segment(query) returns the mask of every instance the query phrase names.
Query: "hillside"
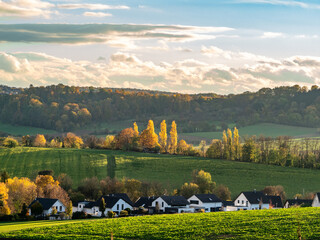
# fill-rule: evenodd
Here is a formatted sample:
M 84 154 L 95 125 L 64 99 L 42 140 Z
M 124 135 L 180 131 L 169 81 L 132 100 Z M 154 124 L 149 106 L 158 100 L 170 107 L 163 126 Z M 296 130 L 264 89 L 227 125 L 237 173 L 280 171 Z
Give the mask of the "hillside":
M 237 95 L 197 94 L 193 95 L 150 91 L 118 89 L 70 87 L 60 84 L 46 87 L 33 87 L 9 91 L 7 87 L 0 95 L 0 122 L 9 124 L 49 129 L 61 132 L 66 131 L 72 131 L 90 126 L 94 128 L 103 124 L 106 129 L 99 129 L 103 134 L 109 130 L 108 124 L 112 124 L 121 121 L 130 121 L 145 122 L 150 118 L 154 119 L 157 127 L 161 119 L 172 120 L 178 120 L 179 132 L 213 132 L 230 122 L 240 127 L 264 122 L 307 127 L 320 127 L 320 107 L 319 103 L 320 91 L 315 85 L 311 90 L 296 85 L 292 87 L 264 88 L 256 92 L 247 92 Z
M 198 239 L 285 239 L 298 239 L 299 235 L 304 239 L 319 239 L 320 235 L 320 221 L 319 217 L 320 212 L 320 208 L 294 208 L 289 209 L 250 211 L 227 212 L 200 214 L 186 214 L 160 215 L 99 220 L 91 220 L 71 223 L 68 221 L 64 224 L 56 226 L 33 227 L 29 229 L 18 231 L 14 231 L 0 234 L 1 239 L 110 239 L 111 231 L 115 239 Z
M 117 167 L 116 172 L 116 177 L 119 178 L 125 177 L 148 181 L 154 181 L 161 182 L 169 191 L 179 187 L 186 182 L 191 181 L 191 172 L 195 169 L 202 169 L 211 173 L 213 180 L 219 184 L 225 184 L 230 188 L 233 198 L 242 191 L 257 189 L 262 189 L 268 185 L 283 185 L 288 197 L 292 197 L 296 193 L 320 191 L 320 171 L 316 170 L 286 167 L 275 166 L 260 164 L 211 159 L 196 157 L 192 157 L 173 155 L 165 155 L 118 151 L 104 150 L 49 149 L 43 148 L 28 148 L 4 149 L 0 149 L 0 170 L 7 170 L 11 176 L 26 177 L 35 178 L 38 170 L 50 169 L 54 170 L 55 174 L 66 173 L 73 179 L 74 187 L 77 187 L 81 180 L 87 177 L 91 177 L 96 176 L 100 179 L 107 177 L 107 156 L 111 154 L 116 156 Z

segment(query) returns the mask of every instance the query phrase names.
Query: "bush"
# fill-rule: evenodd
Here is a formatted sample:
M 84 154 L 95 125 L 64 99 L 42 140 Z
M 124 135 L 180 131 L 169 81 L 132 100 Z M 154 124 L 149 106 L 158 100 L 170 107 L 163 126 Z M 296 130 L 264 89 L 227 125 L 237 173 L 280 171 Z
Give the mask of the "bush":
M 120 213 L 120 217 L 123 217 L 128 216 L 128 211 L 124 210 L 123 209 Z
M 18 146 L 19 145 L 17 140 L 13 139 L 15 138 L 7 137 L 3 142 L 3 146 L 10 148 L 14 148 Z
M 114 218 L 116 214 L 114 213 L 116 212 L 110 211 L 109 210 L 107 216 L 108 214 L 108 218 Z
M 77 211 L 78 212 L 74 212 L 72 216 L 72 219 L 83 219 L 87 218 L 87 214 L 85 212 L 81 212 Z
M 127 209 L 123 209 L 129 213 L 127 214 L 131 214 L 131 209 L 129 208 L 125 208 Z

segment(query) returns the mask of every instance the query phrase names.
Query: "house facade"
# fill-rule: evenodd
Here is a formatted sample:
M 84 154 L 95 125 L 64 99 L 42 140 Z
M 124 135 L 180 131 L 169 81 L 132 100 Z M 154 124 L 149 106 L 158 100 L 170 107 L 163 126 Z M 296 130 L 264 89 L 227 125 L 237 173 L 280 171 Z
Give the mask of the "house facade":
M 253 210 L 268 209 L 275 208 L 273 209 L 281 208 L 283 207 L 282 202 L 280 196 L 268 196 L 263 193 L 264 192 L 257 191 L 253 191 L 251 192 L 243 192 L 236 198 L 234 202 L 234 206 L 237 207 L 237 210 Z
M 289 208 L 295 206 L 311 206 L 313 201 L 313 200 L 297 199 L 290 199 L 286 200 L 286 201 L 284 205 L 284 208 Z
M 195 209 L 195 211 L 199 211 L 202 209 L 206 212 L 212 212 L 221 211 L 222 205 L 222 200 L 217 197 L 216 195 L 212 194 L 196 194 L 192 196 L 187 200 L 190 202 L 190 207 Z
M 152 202 L 151 206 L 157 211 L 157 208 L 160 212 L 173 213 L 189 213 L 194 212 L 194 208 L 190 208 L 190 205 L 189 201 L 182 196 L 162 196 L 157 198 Z
M 44 216 L 51 215 L 55 208 L 57 210 L 57 214 L 58 213 L 66 212 L 66 208 L 63 203 L 59 200 L 58 199 L 42 198 L 36 198 L 28 207 L 29 211 L 29 215 L 33 215 L 32 214 L 31 206 L 35 203 L 38 202 L 42 205 L 43 209 L 43 211 L 42 215 Z
M 320 207 L 320 193 L 316 193 L 312 202 L 312 207 Z

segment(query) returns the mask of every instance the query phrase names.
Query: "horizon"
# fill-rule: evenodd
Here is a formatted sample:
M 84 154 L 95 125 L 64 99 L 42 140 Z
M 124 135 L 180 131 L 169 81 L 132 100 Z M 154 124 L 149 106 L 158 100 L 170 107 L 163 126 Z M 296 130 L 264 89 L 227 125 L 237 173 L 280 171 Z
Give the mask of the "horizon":
M 182 0 L 153 2 L 142 0 L 101 1 L 65 0 L 29 0 L 19 1 L 7 0 L 0 2 L 0 84 L 16 87 L 55 85 L 61 83 L 65 85 L 88 86 L 107 88 L 124 88 L 194 94 L 214 93 L 224 95 L 258 91 L 260 88 L 300 85 L 309 87 L 320 84 L 320 47 L 318 26 L 320 22 L 320 4 L 314 0 L 249 0 L 207 1 Z

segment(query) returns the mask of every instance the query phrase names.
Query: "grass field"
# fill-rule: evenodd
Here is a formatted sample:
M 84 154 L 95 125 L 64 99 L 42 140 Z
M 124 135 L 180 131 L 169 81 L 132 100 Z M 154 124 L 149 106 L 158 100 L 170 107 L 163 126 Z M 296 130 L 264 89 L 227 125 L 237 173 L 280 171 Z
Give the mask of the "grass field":
M 294 208 L 292 209 L 268 210 L 210 213 L 163 215 L 98 220 L 83 222 L 61 224 L 57 226 L 38 227 L 41 223 L 35 228 L 9 232 L 0 234 L 0 239 L 106 239 L 110 239 L 111 231 L 115 239 L 189 239 L 294 239 L 298 239 L 298 231 L 301 235 L 302 239 L 320 239 L 320 208 Z
M 50 169 L 54 170 L 56 176 L 60 173 L 67 173 L 73 179 L 75 188 L 84 177 L 91 177 L 96 176 L 101 179 L 107 176 L 107 155 L 115 155 L 117 164 L 116 177 L 119 178 L 125 177 L 148 181 L 157 181 L 162 183 L 170 191 L 181 186 L 183 183 L 191 180 L 191 172 L 195 169 L 202 169 L 211 173 L 213 180 L 220 184 L 225 184 L 230 188 L 233 198 L 242 191 L 257 189 L 261 189 L 268 185 L 283 185 L 288 196 L 293 198 L 293 194 L 311 191 L 320 191 L 320 171 L 318 170 L 284 167 L 268 165 L 202 158 L 198 157 L 193 157 L 170 155 L 150 154 L 131 152 L 103 150 L 52 149 L 42 148 L 24 148 L 8 149 L 2 148 L 0 151 L 0 170 L 7 170 L 11 176 L 25 177 L 35 178 L 38 170 Z
M 53 134 L 57 132 L 53 130 L 52 130 L 37 128 L 26 126 L 16 126 L 8 124 L 0 123 L 0 131 L 3 132 L 16 136 L 30 135 L 43 134 Z
M 250 126 L 239 128 L 239 133 L 241 137 L 256 135 L 257 136 L 263 135 L 267 137 L 289 136 L 297 138 L 305 136 L 308 137 L 319 137 L 320 135 L 315 128 L 298 127 L 294 126 L 283 125 L 267 123 L 261 123 L 263 124 L 258 124 Z M 222 139 L 222 132 L 197 132 L 195 133 L 182 133 L 181 136 L 189 136 L 207 139 L 209 140 L 214 139 Z

